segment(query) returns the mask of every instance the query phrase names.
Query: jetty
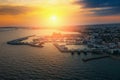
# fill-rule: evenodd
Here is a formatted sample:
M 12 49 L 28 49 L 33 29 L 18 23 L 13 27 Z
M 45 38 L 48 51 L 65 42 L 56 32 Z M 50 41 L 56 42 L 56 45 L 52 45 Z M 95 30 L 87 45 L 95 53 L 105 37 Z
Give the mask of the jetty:
M 32 35 L 30 36 L 29 36 L 17 39 L 13 40 L 7 42 L 7 44 L 12 45 L 28 45 L 34 47 L 43 47 L 42 43 L 43 45 L 43 43 L 38 42 L 40 43 L 29 42 L 31 43 L 27 42 L 21 42 L 24 40 L 28 39 L 30 37 L 34 37 L 36 35 Z
M 70 53 L 70 49 L 69 51 L 68 48 L 64 45 L 60 45 L 56 43 L 53 43 L 53 44 L 60 52 L 65 53 Z
M 83 59 L 81 60 L 85 62 L 95 60 L 105 58 L 111 57 L 108 55 L 104 55 L 106 56 L 95 57 Z
M 7 44 L 14 45 L 28 45 L 28 43 L 21 42 L 24 40 L 29 39 L 27 38 L 32 37 L 36 35 L 30 35 L 32 36 L 28 36 L 21 38 L 13 40 L 7 42 Z

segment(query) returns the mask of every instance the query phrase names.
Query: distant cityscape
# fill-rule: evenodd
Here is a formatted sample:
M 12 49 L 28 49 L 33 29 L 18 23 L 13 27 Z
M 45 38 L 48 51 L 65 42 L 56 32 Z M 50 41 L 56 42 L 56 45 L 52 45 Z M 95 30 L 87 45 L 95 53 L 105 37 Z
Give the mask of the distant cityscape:
M 58 29 L 63 30 L 67 30 L 76 31 L 80 31 L 81 26 L 82 28 L 91 27 L 108 27 L 119 26 L 120 24 L 120 23 L 112 23 L 106 24 L 108 23 L 104 24 L 97 24 L 83 25 L 74 25 L 64 26 L 60 26 L 62 27 Z M 4 29 L 4 28 L 8 29 L 12 28 L 17 29 L 53 29 L 51 27 L 47 27 L 47 28 L 39 26 L 32 26 L 34 27 L 27 25 L 29 26 L 0 26 L 0 29 Z

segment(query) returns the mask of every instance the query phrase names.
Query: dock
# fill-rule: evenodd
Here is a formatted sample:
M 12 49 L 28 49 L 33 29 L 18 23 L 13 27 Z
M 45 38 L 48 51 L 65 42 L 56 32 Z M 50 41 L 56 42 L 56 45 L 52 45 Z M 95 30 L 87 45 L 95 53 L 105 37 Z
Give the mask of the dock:
M 27 39 L 30 37 L 36 36 L 34 35 L 30 35 L 32 36 L 28 36 L 21 38 L 13 40 L 7 42 L 7 44 L 14 45 L 28 45 L 28 43 L 20 42 Z
M 30 36 L 29 36 L 17 39 L 13 40 L 7 42 L 7 44 L 12 45 L 28 45 L 34 47 L 43 47 L 42 44 L 43 43 L 26 43 L 21 41 L 28 39 L 30 37 L 32 37 L 36 35 L 32 35 Z
M 104 55 L 106 56 L 95 57 L 91 58 L 83 59 L 81 60 L 85 62 L 90 61 L 99 59 L 111 57 L 108 55 Z
M 53 43 L 53 44 L 60 52 L 65 53 L 70 53 L 70 49 L 69 51 L 67 47 L 64 46 L 66 45 L 60 45 L 56 43 Z

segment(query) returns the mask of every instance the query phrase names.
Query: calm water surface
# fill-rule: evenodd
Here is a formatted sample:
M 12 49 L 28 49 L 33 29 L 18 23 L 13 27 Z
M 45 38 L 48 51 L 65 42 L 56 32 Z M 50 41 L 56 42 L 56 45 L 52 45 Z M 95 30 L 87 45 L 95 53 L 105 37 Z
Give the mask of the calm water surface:
M 28 46 L 17 46 L 7 45 L 6 42 L 11 40 L 26 36 L 35 34 L 44 35 L 50 34 L 55 31 L 41 30 L 32 30 L 22 29 L 18 29 L 16 30 L 4 31 L 0 31 L 0 80 L 120 80 L 120 62 L 119 60 L 115 60 L 108 58 L 86 62 L 86 63 L 81 60 L 84 55 L 83 54 L 79 55 L 73 55 L 66 53 L 60 53 L 51 43 L 45 44 L 45 47 L 41 48 L 32 47 Z

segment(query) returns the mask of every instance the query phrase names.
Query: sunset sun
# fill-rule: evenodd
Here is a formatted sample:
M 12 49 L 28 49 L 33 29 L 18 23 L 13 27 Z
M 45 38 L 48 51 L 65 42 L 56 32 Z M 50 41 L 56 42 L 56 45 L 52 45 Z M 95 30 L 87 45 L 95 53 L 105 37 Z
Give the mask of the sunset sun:
M 58 16 L 55 15 L 51 16 L 51 21 L 55 23 L 56 21 L 57 23 L 57 17 Z
M 51 15 L 49 18 L 49 26 L 56 28 L 55 27 L 57 28 L 60 24 L 59 16 L 55 15 Z

